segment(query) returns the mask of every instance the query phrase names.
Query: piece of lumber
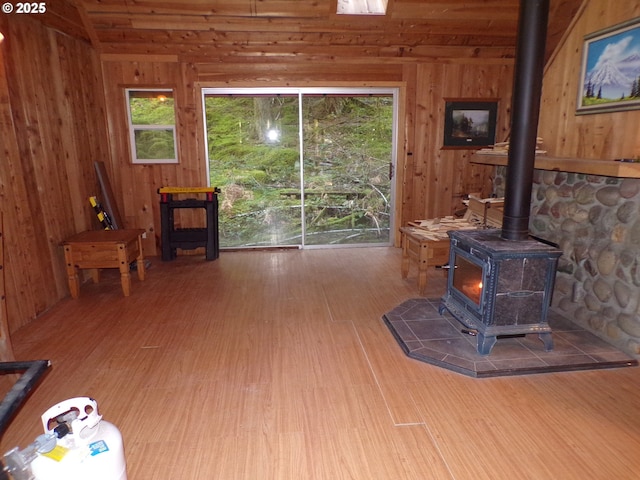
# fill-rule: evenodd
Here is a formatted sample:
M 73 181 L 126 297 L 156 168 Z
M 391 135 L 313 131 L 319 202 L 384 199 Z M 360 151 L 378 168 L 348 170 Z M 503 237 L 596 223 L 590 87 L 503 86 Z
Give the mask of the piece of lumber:
M 98 181 L 100 185 L 102 195 L 101 202 L 104 208 L 110 216 L 115 230 L 124 228 L 124 225 L 115 201 L 115 198 L 110 181 L 105 168 L 104 162 L 100 161 L 96 161 L 94 164 Z

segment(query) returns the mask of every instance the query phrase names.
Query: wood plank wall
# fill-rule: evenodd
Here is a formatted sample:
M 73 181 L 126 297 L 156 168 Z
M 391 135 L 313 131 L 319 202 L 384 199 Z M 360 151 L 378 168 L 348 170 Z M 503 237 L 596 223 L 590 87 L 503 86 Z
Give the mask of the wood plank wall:
M 640 1 L 609 2 L 597 0 L 591 0 L 585 3 L 582 13 L 575 19 L 573 27 L 569 30 L 564 42 L 548 63 L 544 78 L 539 129 L 539 135 L 543 138 L 544 146 L 552 156 L 562 157 L 607 160 L 618 158 L 634 158 L 640 156 L 640 110 L 582 115 L 575 115 L 582 57 L 584 36 L 640 16 Z
M 200 151 L 205 152 L 198 117 L 200 109 L 195 87 L 195 70 L 193 65 L 179 63 L 174 57 L 163 57 L 150 61 L 103 61 L 103 71 L 106 97 L 110 100 L 108 104 L 110 139 L 112 155 L 109 161 L 113 174 L 110 179 L 125 226 L 129 228 L 145 228 L 148 233 L 144 247 L 146 256 L 159 254 L 156 244 L 161 234 L 158 188 L 162 186 L 206 186 L 206 166 Z M 177 112 L 178 155 L 180 164 L 135 165 L 131 163 L 125 93 L 127 87 L 150 88 L 159 86 L 174 88 Z M 176 212 L 176 226 L 196 226 L 181 223 L 182 219 L 189 216 L 189 212 Z
M 499 108 L 496 133 L 497 140 L 502 141 L 507 136 L 510 122 L 510 102 L 513 78 L 513 66 L 509 64 L 470 64 L 429 63 L 417 65 L 416 72 L 407 74 L 409 84 L 416 82 L 415 94 L 407 103 L 409 108 L 414 107 L 416 112 L 415 122 L 407 128 L 414 134 L 413 143 L 408 143 L 405 168 L 405 184 L 403 190 L 403 202 L 402 221 L 448 215 L 462 206 L 461 200 L 464 195 L 474 192 L 488 194 L 491 190 L 489 170 L 469 163 L 469 156 L 475 151 L 466 149 L 442 149 L 444 130 L 444 120 L 445 99 L 477 98 L 482 99 L 498 99 Z
M 27 15 L 17 16 L 0 15 L 0 29 L 6 38 L 0 45 L 0 137 L 4 146 L 0 151 L 0 207 L 4 211 L 5 283 L 9 329 L 13 332 L 35 318 L 68 294 L 61 241 L 74 232 L 98 227 L 88 203 L 88 196 L 98 192 L 92 161 L 109 159 L 107 128 L 99 59 L 87 43 L 45 28 Z
M 442 150 L 445 98 L 499 98 L 498 138 L 502 138 L 508 130 L 513 65 L 510 59 L 488 64 L 459 62 L 412 64 L 407 63 L 359 64 L 353 74 L 345 72 L 345 64 L 304 64 L 214 63 L 192 63 L 176 60 L 170 56 L 157 58 L 153 61 L 132 61 L 126 56 L 102 55 L 106 97 L 115 100 L 107 105 L 112 149 L 111 168 L 117 177 L 112 180 L 127 225 L 145 228 L 151 234 L 145 245 L 146 251 L 153 256 L 160 235 L 157 188 L 164 185 L 190 186 L 206 184 L 206 164 L 204 144 L 200 133 L 202 129 L 200 87 L 259 86 L 399 86 L 404 102 L 400 109 L 406 113 L 401 120 L 397 172 L 397 213 L 399 223 L 419 218 L 449 215 L 462 206 L 462 195 L 478 191 L 491 192 L 490 168 L 469 164 L 470 150 Z M 131 165 L 127 134 L 124 87 L 172 87 L 176 88 L 180 165 Z

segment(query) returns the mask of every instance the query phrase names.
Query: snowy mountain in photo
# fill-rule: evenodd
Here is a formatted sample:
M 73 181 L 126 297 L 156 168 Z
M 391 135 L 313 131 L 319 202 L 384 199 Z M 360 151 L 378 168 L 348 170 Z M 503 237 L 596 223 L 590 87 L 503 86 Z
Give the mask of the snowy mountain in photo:
M 601 89 L 602 97 L 609 99 L 620 99 L 618 98 L 629 96 L 634 78 L 622 72 L 627 72 L 631 73 L 635 70 L 629 68 L 625 68 L 624 63 L 615 64 L 612 62 L 603 62 L 598 67 L 591 70 L 588 74 L 586 78 L 587 83 L 591 83 L 593 89 L 594 95 L 597 95 L 599 89 Z
M 629 97 L 631 93 L 633 83 L 640 78 L 640 38 L 636 31 L 623 33 L 610 39 L 602 40 L 594 49 L 598 52 L 585 77 L 585 93 L 590 85 L 594 97 L 600 92 L 603 99 L 614 100 Z
M 633 79 L 640 76 L 640 53 L 634 53 L 623 60 L 620 64 L 619 68 L 622 73 Z

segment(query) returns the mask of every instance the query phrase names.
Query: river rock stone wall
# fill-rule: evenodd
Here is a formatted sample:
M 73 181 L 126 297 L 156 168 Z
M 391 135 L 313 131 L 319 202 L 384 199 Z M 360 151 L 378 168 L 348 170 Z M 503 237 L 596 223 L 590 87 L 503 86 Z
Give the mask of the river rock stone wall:
M 534 235 L 558 244 L 563 253 L 559 260 L 552 306 L 582 326 L 632 355 L 640 355 L 640 179 L 627 179 L 562 172 L 535 170 L 531 207 L 530 232 Z M 497 167 L 494 182 L 494 195 L 503 197 L 506 167 Z

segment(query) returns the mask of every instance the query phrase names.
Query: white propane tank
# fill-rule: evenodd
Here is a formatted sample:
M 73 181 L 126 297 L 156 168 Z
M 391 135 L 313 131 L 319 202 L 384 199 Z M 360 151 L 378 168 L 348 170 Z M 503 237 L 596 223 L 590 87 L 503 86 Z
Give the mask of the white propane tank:
M 45 434 L 53 434 L 59 437 L 55 449 L 48 453 L 39 453 L 37 457 L 31 464 L 31 469 L 36 480 L 127 480 L 126 467 L 122 436 L 118 429 L 112 424 L 103 420 L 98 413 L 97 401 L 88 397 L 76 397 L 62 402 L 50 408 L 41 417 Z M 69 432 L 64 435 L 68 428 Z

